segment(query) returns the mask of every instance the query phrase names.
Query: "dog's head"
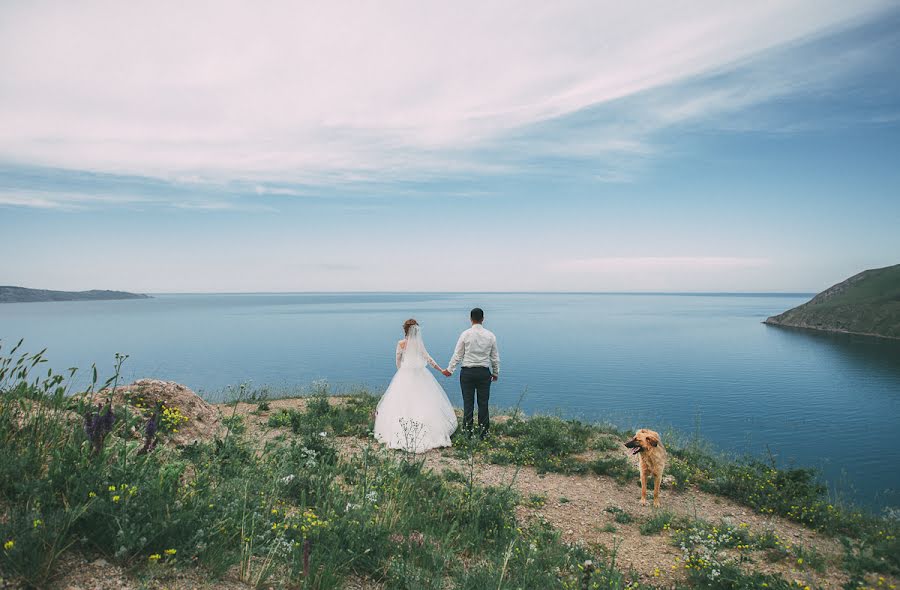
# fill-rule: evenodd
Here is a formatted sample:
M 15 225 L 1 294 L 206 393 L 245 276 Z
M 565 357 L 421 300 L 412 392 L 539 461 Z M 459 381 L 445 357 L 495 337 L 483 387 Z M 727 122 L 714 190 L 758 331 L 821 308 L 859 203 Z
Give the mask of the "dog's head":
M 625 447 L 634 449 L 632 454 L 636 454 L 643 451 L 647 451 L 654 447 L 658 446 L 660 442 L 660 437 L 658 433 L 654 431 L 646 429 L 641 429 L 637 431 L 632 439 L 625 443 Z

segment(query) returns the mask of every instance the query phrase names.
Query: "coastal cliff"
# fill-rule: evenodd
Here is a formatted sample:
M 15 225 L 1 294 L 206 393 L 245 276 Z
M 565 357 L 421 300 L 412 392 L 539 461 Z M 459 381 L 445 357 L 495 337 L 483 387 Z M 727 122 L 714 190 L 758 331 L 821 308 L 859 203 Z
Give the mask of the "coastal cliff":
M 845 280 L 820 293 L 808 302 L 778 315 L 767 318 L 765 324 L 815 330 L 875 336 L 887 338 L 900 338 L 900 264 L 892 266 L 864 271 Z
M 135 299 L 145 299 L 151 297 L 144 294 L 138 294 L 120 291 L 102 290 L 92 290 L 75 292 L 35 289 L 12 286 L 0 286 L 0 303 L 40 302 L 61 301 L 106 300 Z

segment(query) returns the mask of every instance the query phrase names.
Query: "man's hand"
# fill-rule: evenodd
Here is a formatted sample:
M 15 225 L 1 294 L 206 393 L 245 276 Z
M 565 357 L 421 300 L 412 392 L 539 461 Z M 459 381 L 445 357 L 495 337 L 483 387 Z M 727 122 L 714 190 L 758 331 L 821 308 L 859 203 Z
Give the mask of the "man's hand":
M 499 378 L 499 376 L 497 375 L 492 375 L 491 380 L 493 381 L 491 382 L 496 382 Z
M 445 370 L 442 371 L 442 374 L 447 377 L 449 377 L 453 374 L 450 371 L 445 369 Z

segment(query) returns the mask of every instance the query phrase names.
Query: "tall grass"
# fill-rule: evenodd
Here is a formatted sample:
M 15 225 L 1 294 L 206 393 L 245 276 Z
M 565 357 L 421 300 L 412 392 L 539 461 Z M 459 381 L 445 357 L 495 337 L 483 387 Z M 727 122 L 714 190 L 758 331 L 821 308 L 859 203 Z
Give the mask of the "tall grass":
M 296 588 L 341 588 L 350 577 L 369 579 L 391 588 L 518 588 L 577 587 L 584 578 L 583 562 L 606 563 L 587 549 L 563 543 L 555 530 L 544 524 L 518 522 L 515 509 L 520 500 L 510 485 L 487 487 L 475 484 L 475 461 L 469 473 L 448 479 L 430 472 L 418 458 L 367 447 L 361 454 L 343 457 L 337 451 L 334 434 L 366 435 L 373 398 L 362 396 L 338 406 L 316 398 L 295 419 L 297 426 L 286 441 L 257 445 L 233 423 L 222 438 L 175 448 L 162 431 L 159 445 L 141 454 L 145 414 L 136 408 L 112 407 L 116 419 L 98 447 L 83 427 L 87 396 L 69 395 L 64 379 L 47 373 L 46 377 L 31 378 L 44 359 L 41 354 L 0 357 L 0 577 L 39 589 L 61 573 L 56 566 L 61 554 L 72 552 L 121 564 L 136 572 L 199 566 L 212 578 L 229 575 L 255 586 L 281 585 Z M 590 574 L 592 587 L 624 588 L 624 576 L 605 566 Z

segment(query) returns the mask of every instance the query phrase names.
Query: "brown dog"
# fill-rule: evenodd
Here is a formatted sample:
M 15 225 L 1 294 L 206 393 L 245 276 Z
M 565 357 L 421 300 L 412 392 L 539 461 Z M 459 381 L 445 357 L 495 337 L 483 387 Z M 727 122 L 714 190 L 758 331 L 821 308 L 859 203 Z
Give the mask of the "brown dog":
M 641 505 L 646 505 L 647 481 L 648 475 L 652 475 L 654 479 L 654 496 L 653 503 L 654 507 L 659 507 L 660 487 L 667 455 L 664 447 L 661 443 L 659 433 L 646 429 L 639 429 L 631 440 L 625 443 L 625 447 L 634 449 L 633 454 L 639 454 L 639 461 L 641 488 Z

